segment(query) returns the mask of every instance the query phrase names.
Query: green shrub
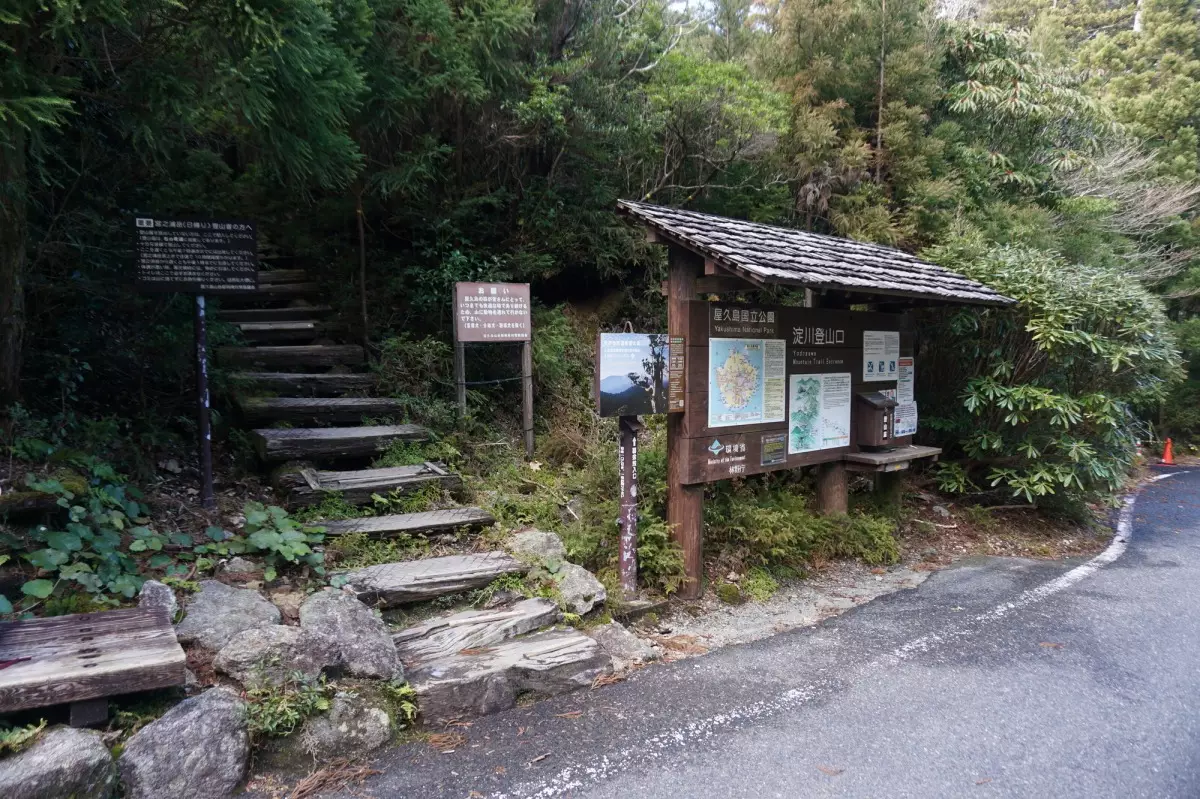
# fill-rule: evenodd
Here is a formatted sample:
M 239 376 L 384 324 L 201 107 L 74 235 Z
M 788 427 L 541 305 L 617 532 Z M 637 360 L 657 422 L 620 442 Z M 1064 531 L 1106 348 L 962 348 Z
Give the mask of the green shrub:
M 235 536 L 218 527 L 210 527 L 205 531 L 211 542 L 196 546 L 193 551 L 197 554 L 223 556 L 248 553 L 264 557 L 266 564 L 263 577 L 268 581 L 276 579 L 279 570 L 286 565 L 306 565 L 318 574 L 325 574 L 323 554 L 312 549 L 324 541 L 324 528 L 304 524 L 288 515 L 287 511 L 277 506 L 266 506 L 258 502 L 248 502 L 244 507 L 245 524 L 243 536 Z
M 805 497 L 780 479 L 763 478 L 736 483 L 720 483 L 714 489 L 712 498 L 706 504 L 706 545 L 726 552 L 749 566 L 797 566 L 839 558 L 855 558 L 870 564 L 894 563 L 899 560 L 899 547 L 894 537 L 895 523 L 889 519 L 861 513 L 825 516 L 810 512 Z
M 1173 437 L 1177 443 L 1200 447 L 1200 380 L 1193 379 L 1184 382 L 1175 387 L 1167 398 L 1163 406 L 1160 426 L 1158 432 L 1159 438 Z
M 953 313 L 922 337 L 929 345 L 918 365 L 918 380 L 929 386 L 925 428 L 947 440 L 965 457 L 938 472 L 942 490 L 996 489 L 1030 502 L 1062 492 L 1081 494 L 1116 491 L 1133 462 L 1137 443 L 1147 432 L 1135 412 L 1156 407 L 1183 372 L 1160 300 L 1134 278 L 1108 267 L 1068 263 L 1051 253 L 1023 247 L 989 247 L 978 238 L 965 236 L 926 254 L 931 260 L 974 278 L 1019 301 L 1016 306 Z M 958 398 L 947 396 L 945 386 L 963 386 Z
M 245 690 L 247 724 L 252 740 L 264 737 L 279 737 L 289 735 L 307 718 L 330 708 L 331 687 L 326 684 L 324 677 L 315 680 L 306 678 L 297 672 L 279 685 L 263 684 Z
M 15 726 L 0 720 L 0 759 L 15 754 L 27 748 L 38 739 L 47 725 L 46 719 L 42 719 L 38 723 L 19 726 Z
M 415 338 L 406 332 L 384 339 L 379 345 L 378 356 L 373 366 L 377 376 L 379 394 L 402 401 L 404 416 L 412 421 L 441 429 L 453 427 L 456 422 L 457 411 L 453 401 L 453 352 L 451 344 L 438 337 Z

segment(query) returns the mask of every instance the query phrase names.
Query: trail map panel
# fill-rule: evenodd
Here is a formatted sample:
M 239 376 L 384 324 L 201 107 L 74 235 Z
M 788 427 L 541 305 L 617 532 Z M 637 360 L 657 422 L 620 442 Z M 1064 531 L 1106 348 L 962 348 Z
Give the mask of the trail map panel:
M 793 454 L 850 446 L 851 376 L 848 372 L 831 374 L 794 374 L 790 376 L 788 453 Z
M 456 330 L 456 340 L 461 343 L 484 342 L 522 342 L 531 340 L 530 284 L 487 283 L 459 282 L 455 284 L 455 297 L 454 310 Z
M 786 342 L 782 340 L 762 339 L 709 339 L 709 427 L 714 428 L 778 422 L 785 421 Z
M 138 216 L 134 219 L 136 238 L 137 270 L 137 285 L 140 290 L 152 292 L 178 292 L 196 294 L 231 294 L 256 291 L 258 287 L 256 229 L 254 223 L 245 220 L 205 219 L 180 219 Z

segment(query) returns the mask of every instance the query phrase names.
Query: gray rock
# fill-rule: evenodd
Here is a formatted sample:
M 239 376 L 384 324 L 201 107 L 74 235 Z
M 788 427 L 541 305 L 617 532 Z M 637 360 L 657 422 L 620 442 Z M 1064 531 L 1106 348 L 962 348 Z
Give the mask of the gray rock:
M 7 799 L 61 799 L 69 796 L 75 799 L 108 799 L 116 787 L 116 767 L 100 733 L 67 727 L 56 727 L 43 733 L 39 739 L 24 751 L 0 760 L 0 797 Z
M 532 529 L 517 533 L 510 538 L 507 543 L 507 548 L 516 556 L 523 559 L 541 563 L 548 561 L 562 561 L 566 556 L 566 548 L 559 536 L 551 532 Z
M 233 637 L 218 653 L 213 662 L 214 669 L 235 678 L 244 685 L 253 686 L 283 683 L 297 671 L 309 678 L 316 678 L 329 663 L 327 650 L 318 645 L 314 645 L 299 628 L 277 625 L 242 631 Z
M 482 652 L 470 650 L 423 662 L 411 670 L 408 680 L 417 693 L 422 716 L 429 723 L 442 723 L 453 719 L 488 714 L 513 707 L 520 694 L 531 694 L 537 697 L 551 696 L 591 686 L 596 678 L 612 673 L 611 659 L 594 640 L 573 629 L 552 629 L 521 636 L 495 643 Z
M 161 799 L 165 797 L 187 797 L 191 799 L 215 799 L 229 796 L 245 778 L 249 750 L 249 738 L 245 718 L 245 706 L 233 691 L 215 687 L 194 698 L 186 699 L 133 735 L 127 743 L 117 765 L 126 790 L 126 799 Z
M 219 651 L 236 635 L 245 630 L 276 625 L 281 621 L 281 615 L 278 609 L 255 591 L 234 588 L 213 580 L 201 581 L 201 591 L 193 597 L 186 607 L 187 615 L 176 627 L 176 633 L 181 643 L 196 643 L 209 650 Z
M 579 614 L 590 612 L 595 606 L 604 602 L 607 597 L 603 584 L 587 570 L 575 564 L 564 562 L 557 572 L 553 574 L 561 600 L 562 607 L 569 612 Z
M 138 607 L 150 607 L 161 608 L 166 614 L 168 620 L 173 622 L 178 611 L 178 603 L 173 589 L 163 583 L 153 580 L 147 580 L 143 585 L 139 594 Z
M 617 622 L 611 622 L 588 631 L 589 635 L 598 643 L 603 650 L 613 658 L 614 666 L 617 670 L 622 670 L 636 664 L 645 663 L 658 658 L 658 652 L 648 643 Z
M 235 556 L 227 561 L 222 568 L 223 572 L 231 574 L 242 574 L 258 572 L 262 570 L 262 566 L 251 560 L 239 556 Z
M 952 514 L 950 510 L 946 507 L 941 505 L 934 505 L 931 510 L 941 518 L 951 518 Z
M 321 652 L 321 656 L 329 666 L 351 676 L 389 680 L 403 678 L 403 669 L 397 655 L 396 648 L 386 624 L 368 607 L 349 593 L 333 589 L 327 589 L 310 596 L 299 609 L 300 625 L 305 637 L 305 645 Z
M 584 508 L 584 500 L 580 497 L 576 496 L 569 499 L 560 509 L 560 518 L 564 525 L 568 525 L 577 522 L 581 521 Z
M 311 718 L 303 727 L 300 734 L 300 742 L 305 751 L 318 761 L 341 757 L 351 757 L 375 751 L 389 742 L 392 730 L 391 721 L 386 709 L 379 703 L 371 702 L 354 693 L 338 692 L 328 713 Z

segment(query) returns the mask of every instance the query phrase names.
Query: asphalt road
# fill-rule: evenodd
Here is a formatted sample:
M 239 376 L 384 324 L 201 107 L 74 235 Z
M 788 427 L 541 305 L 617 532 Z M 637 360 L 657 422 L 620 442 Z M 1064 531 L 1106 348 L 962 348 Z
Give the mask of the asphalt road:
M 885 597 L 816 627 L 645 670 L 626 682 L 482 719 L 467 730 L 467 742 L 449 755 L 418 744 L 391 751 L 375 764 L 384 772 L 365 784 L 370 794 L 383 798 L 556 797 L 755 797 L 1200 797 L 1200 470 L 1180 469 L 1146 488 L 1125 515 L 1127 527 L 1105 554 L 1090 562 L 1052 563 L 993 558 L 972 560 L 934 575 L 917 589 Z

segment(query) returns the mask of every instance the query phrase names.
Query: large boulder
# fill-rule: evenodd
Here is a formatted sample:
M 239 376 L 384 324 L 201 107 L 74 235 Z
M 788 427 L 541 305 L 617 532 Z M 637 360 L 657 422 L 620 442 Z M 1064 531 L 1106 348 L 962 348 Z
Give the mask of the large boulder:
M 301 629 L 304 636 L 304 645 L 318 651 L 331 669 L 347 676 L 388 680 L 403 679 L 403 669 L 397 655 L 396 648 L 386 624 L 369 607 L 347 592 L 334 589 L 326 589 L 315 594 L 305 601 L 299 612 Z
M 658 653 L 654 647 L 617 622 L 611 622 L 592 629 L 587 632 L 613 660 L 614 666 L 619 672 L 633 665 L 645 663 L 658 658 Z
M 296 672 L 310 678 L 316 678 L 328 664 L 327 653 L 320 647 L 312 646 L 299 628 L 277 625 L 246 630 L 235 635 L 218 653 L 213 662 L 214 669 L 235 678 L 244 685 L 251 686 L 283 683 Z
M 373 702 L 356 693 L 340 692 L 334 698 L 328 713 L 310 718 L 300 732 L 300 741 L 304 750 L 316 760 L 323 762 L 339 757 L 355 757 L 375 751 L 389 742 L 392 730 L 391 720 L 382 702 Z
M 562 561 L 566 556 L 566 548 L 560 537 L 556 534 L 535 529 L 531 529 L 514 534 L 508 541 L 506 546 L 514 555 L 524 560 L 544 564 L 550 561 Z
M 585 569 L 575 564 L 564 562 L 553 575 L 562 606 L 566 611 L 577 614 L 584 614 L 591 611 L 595 606 L 604 603 L 607 597 L 605 587 L 595 576 Z
M 46 732 L 26 750 L 0 760 L 0 797 L 7 799 L 61 799 L 66 796 L 75 799 L 109 799 L 116 786 L 116 767 L 100 733 L 66 727 L 56 727 Z
M 231 795 L 245 777 L 249 752 L 249 738 L 245 716 L 246 709 L 236 693 L 224 688 L 213 688 L 194 698 L 186 699 L 133 735 L 127 743 L 117 763 L 127 799 L 161 799 L 165 797 L 187 797 L 191 799 L 215 799 Z
M 176 627 L 176 634 L 181 643 L 195 643 L 214 652 L 223 648 L 235 635 L 249 629 L 272 626 L 281 623 L 280 610 L 255 591 L 231 587 L 214 580 L 201 581 L 201 589 L 187 605 L 187 615 Z

